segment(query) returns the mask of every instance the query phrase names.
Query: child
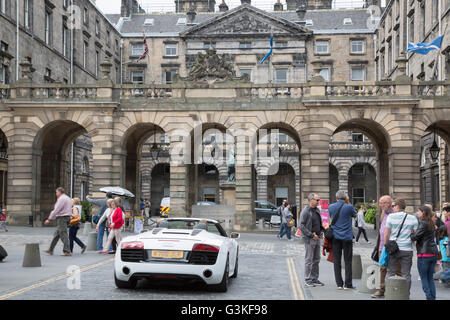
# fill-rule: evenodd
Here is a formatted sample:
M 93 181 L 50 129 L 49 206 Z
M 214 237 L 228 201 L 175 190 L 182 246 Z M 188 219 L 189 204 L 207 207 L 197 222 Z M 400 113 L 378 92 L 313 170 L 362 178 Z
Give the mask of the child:
M 7 231 L 8 233 L 8 230 L 6 224 L 6 209 L 3 209 L 0 214 L 1 214 L 0 217 L 0 229 L 4 229 L 6 233 Z

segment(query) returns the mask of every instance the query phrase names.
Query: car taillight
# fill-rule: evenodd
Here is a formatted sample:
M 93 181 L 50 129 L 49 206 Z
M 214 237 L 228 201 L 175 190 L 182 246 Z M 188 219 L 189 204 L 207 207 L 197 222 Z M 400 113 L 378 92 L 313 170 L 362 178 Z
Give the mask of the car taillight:
M 198 251 L 215 252 L 219 252 L 220 248 L 220 247 L 212 245 L 204 244 L 194 244 L 192 251 Z
M 121 249 L 144 249 L 144 243 L 142 242 L 126 242 L 121 244 Z

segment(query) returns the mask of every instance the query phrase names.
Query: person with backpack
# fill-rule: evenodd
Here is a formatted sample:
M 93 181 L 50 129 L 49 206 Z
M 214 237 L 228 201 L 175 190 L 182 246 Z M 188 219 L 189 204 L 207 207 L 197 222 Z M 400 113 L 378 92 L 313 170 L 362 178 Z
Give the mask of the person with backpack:
M 92 221 L 94 224 L 98 226 L 97 249 L 97 251 L 103 251 L 103 240 L 105 232 L 106 230 L 106 237 L 110 236 L 109 235 L 109 231 L 107 227 L 106 222 L 102 222 L 101 224 L 98 223 L 100 219 L 100 218 L 108 207 L 107 204 L 107 200 L 113 198 L 113 194 L 108 192 L 105 198 L 103 199 L 91 199 L 89 195 L 87 197 L 86 195 L 86 200 L 90 203 L 99 207 L 100 208 L 97 214 L 98 215 L 93 216 Z
M 124 223 L 123 212 L 121 208 L 120 209 L 121 199 L 117 196 L 111 204 L 111 213 L 109 216 L 109 225 L 108 227 L 110 230 L 107 243 L 106 248 L 109 248 L 112 244 L 113 240 L 115 240 L 119 246 L 121 239 L 121 230 Z M 111 252 L 105 250 L 100 253 L 106 254 L 111 253 L 115 253 L 115 251 Z

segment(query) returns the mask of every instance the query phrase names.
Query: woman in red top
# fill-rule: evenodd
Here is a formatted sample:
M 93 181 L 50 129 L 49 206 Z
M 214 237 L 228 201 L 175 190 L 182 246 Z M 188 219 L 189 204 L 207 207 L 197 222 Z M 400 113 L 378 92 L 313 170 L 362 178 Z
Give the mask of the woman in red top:
M 120 207 L 121 199 L 117 196 L 111 204 L 111 213 L 109 217 L 110 225 L 109 224 L 110 233 L 108 237 L 107 244 L 105 248 L 110 248 L 110 247 L 114 238 L 118 246 L 121 240 L 121 229 L 124 223 L 122 210 Z M 105 250 L 100 252 L 107 255 L 109 253 Z M 115 253 L 114 251 L 110 253 Z

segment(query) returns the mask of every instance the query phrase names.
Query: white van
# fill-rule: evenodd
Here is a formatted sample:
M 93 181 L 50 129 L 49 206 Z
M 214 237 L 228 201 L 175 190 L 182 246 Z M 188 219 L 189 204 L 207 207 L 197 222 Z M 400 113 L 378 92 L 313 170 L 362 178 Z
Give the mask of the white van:
M 163 217 L 167 217 L 170 211 L 170 197 L 166 197 L 161 200 L 160 209 L 160 215 Z

